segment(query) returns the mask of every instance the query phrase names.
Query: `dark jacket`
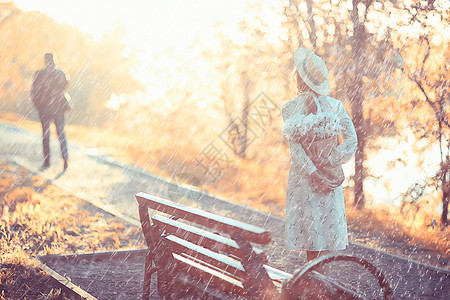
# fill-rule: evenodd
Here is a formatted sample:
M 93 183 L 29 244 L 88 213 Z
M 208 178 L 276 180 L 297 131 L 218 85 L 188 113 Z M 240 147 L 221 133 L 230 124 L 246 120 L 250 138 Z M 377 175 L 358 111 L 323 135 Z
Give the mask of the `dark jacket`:
M 63 112 L 68 109 L 66 99 L 64 93 L 68 83 L 65 75 L 63 71 L 57 68 L 48 67 L 35 72 L 31 94 L 31 98 L 36 108 L 40 114 L 45 114 L 54 115 L 59 112 Z

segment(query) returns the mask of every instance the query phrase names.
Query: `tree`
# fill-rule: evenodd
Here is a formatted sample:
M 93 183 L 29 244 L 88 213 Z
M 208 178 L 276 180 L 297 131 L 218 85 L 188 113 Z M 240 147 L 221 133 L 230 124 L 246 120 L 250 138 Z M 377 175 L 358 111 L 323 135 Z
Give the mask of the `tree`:
M 441 223 L 448 227 L 448 216 L 450 176 L 450 147 L 449 98 L 448 93 L 449 83 L 447 79 L 449 70 L 449 65 L 444 63 L 438 66 L 430 66 L 429 60 L 432 52 L 428 38 L 423 38 L 422 42 L 426 45 L 426 49 L 420 64 L 415 69 L 406 71 L 409 79 L 414 82 L 423 95 L 426 103 L 432 110 L 434 114 L 434 119 L 430 120 L 428 126 L 421 127 L 426 130 L 419 130 L 421 137 L 426 138 L 434 137 L 438 139 L 440 154 L 440 169 L 436 176 L 437 177 L 436 186 L 442 190 L 442 208 Z
M 350 95 L 350 100 L 352 111 L 352 119 L 354 123 L 358 139 L 358 147 L 355 154 L 354 199 L 355 206 L 360 209 L 364 207 L 365 201 L 363 186 L 363 182 L 365 177 L 364 167 L 365 155 L 364 151 L 366 143 L 366 127 L 363 113 L 364 99 L 362 78 L 365 74 L 364 70 L 365 62 L 366 43 L 367 35 L 364 24 L 367 16 L 367 7 L 358 5 L 364 1 L 353 0 L 351 16 L 353 27 L 353 36 L 351 40 L 352 49 L 352 53 L 354 60 L 354 70 L 355 74 L 352 82 L 349 86 L 348 94 Z M 360 9 L 364 9 L 366 12 L 361 13 Z M 364 15 L 361 21 L 360 19 L 360 15 Z M 368 1 L 369 3 L 374 1 Z
M 416 1 L 404 2 L 385 0 L 387 1 L 365 1 L 366 7 L 361 6 L 363 15 L 359 14 L 359 20 L 364 19 L 366 30 L 370 32 L 365 41 L 373 48 L 373 38 L 377 38 L 378 48 L 378 54 L 384 56 L 384 59 L 376 59 L 377 62 L 383 62 L 382 67 L 386 74 L 378 72 L 376 68 L 370 67 L 377 76 L 368 76 L 377 79 L 366 86 L 366 97 L 378 99 L 376 108 L 368 101 L 365 106 L 371 112 L 373 107 L 378 111 L 375 116 L 370 113 L 366 125 L 370 122 L 370 126 L 366 126 L 367 134 L 375 128 L 374 120 L 378 118 L 384 128 L 389 127 L 398 133 L 402 134 L 406 127 L 412 128 L 416 134 L 416 138 L 427 140 L 430 148 L 437 141 L 440 151 L 440 170 L 424 184 L 416 183 L 407 192 L 405 197 L 418 210 L 420 206 L 419 201 L 426 196 L 430 186 L 440 189 L 442 193 L 442 213 L 441 218 L 442 224 L 447 224 L 449 175 L 448 168 L 449 139 L 448 114 L 448 64 L 445 59 L 448 55 L 448 39 L 440 33 L 448 20 L 448 5 L 443 1 Z
M 442 204 L 441 225 L 449 226 L 448 215 L 448 208 L 450 200 L 450 120 L 449 83 L 448 79 L 449 69 L 448 61 L 449 47 L 448 37 L 442 36 L 440 28 L 448 19 L 448 13 L 442 3 L 416 1 L 410 4 L 399 4 L 395 7 L 407 16 L 402 26 L 411 26 L 408 24 L 417 24 L 415 34 L 402 37 L 404 41 L 402 51 L 404 56 L 413 51 L 419 54 L 402 69 L 409 80 L 415 84 L 415 89 L 419 94 L 411 99 L 408 108 L 410 123 L 415 132 L 418 139 L 426 139 L 431 142 L 438 141 L 440 154 L 440 168 L 436 175 L 426 184 L 441 190 L 442 196 Z M 427 107 L 431 112 L 424 116 L 423 112 Z M 431 114 L 435 118 L 427 118 Z
M 57 57 L 57 65 L 62 68 L 69 77 L 69 93 L 72 97 L 75 107 L 69 116 L 69 121 L 89 125 L 99 125 L 102 116 L 106 109 L 106 105 L 112 94 L 124 94 L 136 92 L 142 88 L 138 81 L 131 75 L 130 70 L 134 63 L 133 56 L 123 57 L 124 46 L 122 42 L 123 33 L 120 28 L 116 28 L 99 42 L 95 42 L 91 36 L 81 32 L 73 26 L 58 23 L 43 13 L 21 11 L 10 3 L 6 3 L 10 12 L 4 16 L 0 24 L 0 43 L 3 47 L 0 62 L 3 68 L 0 77 L 0 97 L 3 109 L 11 110 L 26 115 L 30 114 L 32 107 L 28 97 L 34 72 L 43 67 L 43 54 L 50 50 L 55 52 Z M 1 7 L 0 17 L 5 15 L 1 14 L 7 10 Z
M 222 47 L 222 55 L 215 63 L 221 74 L 221 84 L 223 107 L 228 123 L 227 129 L 229 143 L 235 156 L 241 158 L 249 158 L 249 147 L 256 138 L 260 139 L 258 126 L 252 118 L 253 107 L 252 102 L 257 95 L 262 91 L 254 90 L 263 82 L 267 83 L 274 80 L 279 71 L 272 68 L 273 54 L 275 52 L 267 38 L 265 30 L 267 26 L 259 14 L 254 14 L 255 18 L 248 20 L 244 20 L 239 24 L 240 32 L 245 38 L 245 43 L 238 43 L 230 39 L 230 37 L 223 33 L 220 24 L 217 25 L 218 37 Z M 261 11 L 263 4 L 257 2 L 249 4 L 248 10 Z M 261 132 L 264 136 L 265 131 Z
M 370 131 L 366 123 L 366 90 L 370 87 L 363 81 L 378 80 L 382 73 L 388 77 L 393 70 L 389 63 L 385 61 L 378 54 L 378 50 L 382 41 L 375 39 L 373 33 L 367 33 L 366 26 L 368 22 L 367 15 L 369 7 L 373 5 L 373 1 L 335 1 L 331 4 L 327 1 L 297 1 L 291 0 L 284 9 L 288 31 L 293 38 L 288 39 L 288 44 L 298 39 L 298 47 L 309 47 L 313 49 L 328 62 L 328 66 L 332 67 L 332 75 L 337 87 L 333 91 L 333 96 L 339 99 L 347 100 L 350 104 L 352 118 L 354 123 L 358 138 L 358 148 L 355 156 L 354 193 L 354 203 L 357 208 L 363 208 L 365 201 L 363 184 L 366 176 L 364 165 L 367 140 L 370 135 Z M 287 48 L 292 52 L 296 48 L 289 44 Z M 381 69 L 376 66 L 383 63 L 385 68 Z M 318 25 L 316 21 L 320 21 L 320 26 Z

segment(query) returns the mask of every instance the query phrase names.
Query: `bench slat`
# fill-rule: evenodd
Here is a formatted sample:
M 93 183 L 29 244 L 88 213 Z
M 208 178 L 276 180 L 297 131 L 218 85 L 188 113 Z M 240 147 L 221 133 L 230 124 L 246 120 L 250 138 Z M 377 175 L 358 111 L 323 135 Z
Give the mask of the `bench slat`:
M 229 218 L 221 216 L 195 208 L 190 208 L 180 204 L 141 192 L 135 195 L 135 196 L 140 205 L 175 216 L 228 234 L 232 237 L 238 235 L 245 237 L 248 241 L 264 245 L 270 243 L 270 233 L 265 229 Z
M 152 222 L 160 227 L 165 232 L 173 234 L 189 241 L 217 252 L 221 251 L 235 256 L 241 258 L 244 254 L 235 241 L 231 239 L 210 232 L 199 228 L 188 225 L 172 219 L 170 219 L 160 215 L 154 215 L 152 218 Z M 267 258 L 261 249 L 254 248 L 255 252 L 263 257 L 264 261 L 267 262 Z
M 224 274 L 237 280 L 241 282 L 242 282 L 242 278 L 241 278 L 222 269 L 216 266 L 206 262 L 205 261 L 195 257 L 189 255 L 185 253 L 182 253 L 181 255 L 188 258 L 189 259 L 207 267 L 215 270 L 222 274 Z
M 180 254 L 185 253 L 193 257 L 204 261 L 209 264 L 213 265 L 233 275 L 235 275 L 241 278 L 246 279 L 247 275 L 241 263 L 240 262 L 225 255 L 223 255 L 189 242 L 178 237 L 173 235 L 165 236 L 166 241 L 168 241 L 172 249 L 175 253 L 177 252 Z
M 274 282 L 278 289 L 279 288 L 281 293 L 281 288 L 284 282 L 284 280 L 290 280 L 293 276 L 293 275 L 272 267 L 265 265 L 264 266 L 267 272 L 271 278 Z M 192 257 L 184 253 L 181 255 L 187 256 L 188 258 L 201 264 L 203 264 L 210 268 L 214 269 L 222 273 L 224 272 L 223 270 L 217 267 L 207 263 L 206 262 L 194 257 Z M 232 277 L 233 277 L 233 275 L 228 273 L 224 273 L 226 274 Z M 235 279 L 239 279 L 241 278 L 237 278 Z
M 210 264 L 233 275 L 235 275 L 243 279 L 247 279 L 248 276 L 240 262 L 225 255 L 222 255 L 210 250 L 184 240 L 174 235 L 170 235 L 165 237 L 174 248 L 176 248 L 197 260 L 200 264 L 202 259 L 206 264 Z M 293 275 L 272 267 L 265 265 L 263 266 L 272 280 L 282 283 L 285 280 L 292 279 Z
M 236 294 L 246 296 L 247 294 L 241 282 L 231 277 L 196 262 L 173 252 L 173 256 L 176 260 L 182 269 L 186 270 L 189 274 L 193 274 L 201 278 L 207 282 L 211 282 L 217 286 L 221 288 L 221 290 L 226 290 L 231 291 Z
M 284 281 L 282 280 L 289 280 L 294 276 L 291 274 L 267 265 L 264 265 L 264 267 L 272 280 L 277 281 L 281 283 Z

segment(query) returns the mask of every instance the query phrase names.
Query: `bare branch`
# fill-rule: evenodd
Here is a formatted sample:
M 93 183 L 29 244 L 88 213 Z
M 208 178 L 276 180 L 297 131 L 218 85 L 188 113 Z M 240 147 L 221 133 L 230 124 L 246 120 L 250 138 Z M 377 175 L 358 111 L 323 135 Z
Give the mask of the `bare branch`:
M 422 63 L 421 71 L 424 70 L 424 66 L 430 54 L 430 44 L 428 38 L 429 37 L 424 37 L 425 42 L 426 40 L 427 46 L 427 50 Z
M 414 82 L 416 83 L 416 84 L 422 92 L 427 102 L 432 108 L 434 110 L 436 117 L 437 115 L 438 120 L 445 124 L 446 126 L 450 128 L 450 124 L 445 115 L 442 115 L 442 112 L 440 112 L 437 106 L 429 97 L 421 83 L 415 76 L 413 77 L 409 75 L 408 74 L 408 78 Z

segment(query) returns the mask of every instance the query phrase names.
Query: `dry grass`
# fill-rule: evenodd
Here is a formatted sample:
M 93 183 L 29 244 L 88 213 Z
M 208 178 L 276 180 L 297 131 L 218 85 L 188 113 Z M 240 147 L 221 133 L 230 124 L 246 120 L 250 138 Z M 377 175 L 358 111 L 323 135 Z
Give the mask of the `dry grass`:
M 65 193 L 37 176 L 32 176 L 23 168 L 0 164 L 0 211 L 2 212 L 0 222 L 0 287 L 9 299 L 14 297 L 23 298 L 18 294 L 27 295 L 31 299 L 39 297 L 35 289 L 43 293 L 47 286 L 38 284 L 48 281 L 45 275 L 38 269 L 33 260 L 36 255 L 54 254 L 108 250 L 126 247 L 143 246 L 139 228 L 129 226 L 118 220 L 95 210 L 86 205 L 83 201 Z M 45 293 L 46 297 L 50 294 L 56 297 L 62 297 L 57 291 L 49 289 Z
M 102 148 L 102 154 L 109 154 L 115 159 L 123 163 L 136 165 L 146 170 L 164 177 L 180 180 L 188 184 L 192 184 L 236 202 L 250 205 L 260 210 L 283 215 L 284 213 L 286 183 L 289 164 L 275 164 L 270 160 L 264 160 L 240 159 L 232 166 L 222 170 L 220 180 L 212 181 L 210 176 L 200 167 L 195 167 L 199 164 L 195 161 L 199 156 L 199 151 L 184 148 L 171 140 L 159 141 L 153 141 L 148 138 L 137 135 L 124 134 L 119 131 L 95 128 L 90 128 L 74 125 L 67 125 L 66 131 L 69 141 L 87 148 Z M 26 119 L 15 114 L 0 111 L 0 120 L 23 128 L 36 133 L 41 133 L 40 123 Z M 200 187 L 190 178 L 178 177 L 184 173 L 192 174 L 201 183 Z M 272 150 L 274 156 L 279 153 L 280 149 L 276 148 Z M 279 174 L 271 176 L 267 174 Z M 284 157 L 286 162 L 288 157 Z
M 396 242 L 418 248 L 425 248 L 446 255 L 450 255 L 450 228 L 445 228 L 438 226 L 432 226 L 424 224 L 419 221 L 414 222 L 410 212 L 405 212 L 403 215 L 391 209 L 390 211 L 387 207 L 375 207 L 368 204 L 363 210 L 358 210 L 352 207 L 347 207 L 346 212 L 350 224 L 352 224 L 351 231 L 367 232 L 382 239 Z M 379 245 L 372 245 L 376 247 Z

